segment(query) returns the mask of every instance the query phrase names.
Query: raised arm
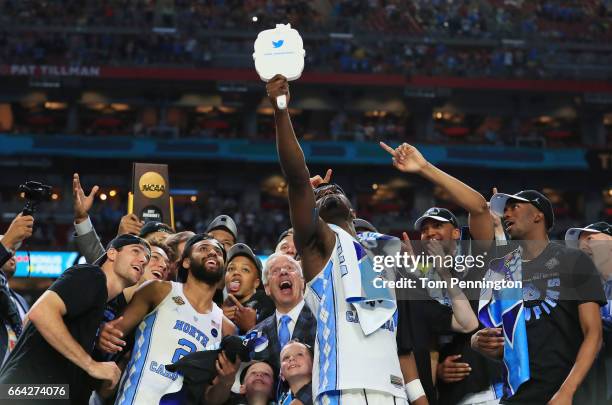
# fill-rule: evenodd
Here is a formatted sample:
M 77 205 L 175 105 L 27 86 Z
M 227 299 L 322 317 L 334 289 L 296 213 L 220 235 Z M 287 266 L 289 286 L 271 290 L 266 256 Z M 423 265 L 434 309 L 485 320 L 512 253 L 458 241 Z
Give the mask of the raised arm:
M 296 243 L 302 245 L 310 240 L 315 232 L 317 220 L 315 208 L 315 197 L 310 182 L 310 175 L 305 160 L 304 155 L 293 129 L 288 109 L 279 110 L 276 105 L 276 97 L 283 94 L 289 99 L 289 89 L 287 81 L 284 77 L 277 75 L 265 87 L 275 109 L 274 115 L 275 119 L 277 151 L 282 171 L 288 184 L 289 198 L 291 213 L 291 221 L 296 237 Z
M 146 282 L 136 291 L 121 317 L 106 323 L 102 326 L 98 340 L 97 345 L 100 350 L 109 353 L 116 353 L 123 350 L 125 344 L 124 337 L 130 334 L 145 317 L 150 312 L 166 297 L 171 290 L 171 286 L 169 282 L 155 281 Z
M 276 104 L 276 96 L 286 95 L 289 103 L 289 87 L 286 79 L 282 75 L 278 75 L 269 81 L 266 87 L 268 96 L 275 110 L 274 114 L 275 118 L 277 150 L 282 171 L 288 184 L 290 216 L 294 232 L 294 238 L 297 250 L 303 257 L 305 248 L 314 248 L 322 257 L 330 253 L 333 246 L 333 233 L 329 228 L 320 218 L 317 213 L 314 193 L 310 181 L 310 175 L 305 160 L 304 155 L 293 129 L 288 109 L 279 110 Z M 310 281 L 321 269 L 316 270 L 316 266 L 304 265 L 305 278 Z
M 472 237 L 476 240 L 485 241 L 489 241 L 493 240 L 494 234 L 494 228 L 492 219 L 489 212 L 487 202 L 481 194 L 464 183 L 436 167 L 427 161 L 419 151 L 413 146 L 405 143 L 394 149 L 382 142 L 380 142 L 381 147 L 391 154 L 393 158 L 393 164 L 399 171 L 418 174 L 447 191 L 450 196 L 451 201 L 465 209 L 469 214 L 469 226 Z
M 102 255 L 105 250 L 94 228 L 88 213 L 93 205 L 95 195 L 99 189 L 97 185 L 93 187 L 89 195 L 86 195 L 80 183 L 80 178 L 77 172 L 73 176 L 73 203 L 75 234 L 75 241 L 78 250 L 85 258 L 88 263 L 92 263 Z

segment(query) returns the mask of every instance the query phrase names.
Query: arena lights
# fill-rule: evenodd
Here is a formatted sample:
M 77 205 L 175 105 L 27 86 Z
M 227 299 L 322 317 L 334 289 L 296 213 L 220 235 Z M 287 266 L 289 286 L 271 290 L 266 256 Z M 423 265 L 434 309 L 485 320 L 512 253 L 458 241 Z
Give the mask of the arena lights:
M 373 191 L 374 190 L 377 190 L 379 187 L 380 186 L 376 183 L 375 182 L 372 186 Z
M 51 196 L 52 201 L 53 200 L 57 200 L 59 199 L 59 195 L 57 193 L 53 193 Z
M 109 195 L 111 198 L 116 196 L 117 195 L 117 191 L 113 189 L 109 191 Z
M 252 18 L 252 22 L 257 22 L 258 21 L 258 17 L 257 16 L 253 16 Z
M 112 103 L 111 106 L 112 109 L 119 112 L 128 111 L 130 108 L 131 107 L 127 104 L 121 103 Z
M 67 103 L 62 102 L 58 102 L 48 101 L 44 103 L 44 107 L 47 109 L 52 110 L 62 110 L 67 108 Z
M 190 201 L 192 202 L 196 202 L 197 200 L 197 196 L 194 195 L 190 197 Z
M 105 193 L 101 193 L 103 194 L 100 194 L 100 200 L 104 201 L 107 200 L 107 195 Z

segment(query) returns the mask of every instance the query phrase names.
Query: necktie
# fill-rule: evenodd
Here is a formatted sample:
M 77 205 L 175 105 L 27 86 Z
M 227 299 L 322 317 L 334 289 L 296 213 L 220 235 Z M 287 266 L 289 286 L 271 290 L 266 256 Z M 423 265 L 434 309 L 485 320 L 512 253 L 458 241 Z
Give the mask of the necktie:
M 280 320 L 279 333 L 278 331 L 279 337 L 280 348 L 282 351 L 282 349 L 287 343 L 290 339 L 290 334 L 289 330 L 288 325 L 291 320 L 291 319 L 288 315 L 285 315 L 281 316 Z

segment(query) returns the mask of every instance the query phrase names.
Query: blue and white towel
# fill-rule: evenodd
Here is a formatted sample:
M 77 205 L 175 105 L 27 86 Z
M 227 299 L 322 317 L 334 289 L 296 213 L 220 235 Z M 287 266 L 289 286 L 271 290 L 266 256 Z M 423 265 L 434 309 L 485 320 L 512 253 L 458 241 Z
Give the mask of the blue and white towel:
M 504 371 L 505 392 L 508 397 L 514 395 L 521 384 L 530 379 L 530 373 L 528 347 L 522 288 L 506 288 L 495 290 L 489 288 L 481 290 L 478 315 L 480 321 L 485 327 L 492 328 L 502 327 L 504 338 L 504 354 L 503 361 L 505 366 Z M 488 271 L 484 278 L 488 281 L 522 281 L 522 272 L 521 249 L 519 248 L 500 259 L 492 260 Z
M 348 233 L 339 227 L 330 224 L 331 229 L 338 235 L 337 259 L 342 278 L 342 284 L 347 302 L 353 304 L 358 315 L 360 325 L 365 335 L 369 335 L 377 330 L 393 317 L 397 309 L 397 305 L 393 289 L 375 287 L 374 280 L 381 277 L 381 273 L 374 270 L 373 256 L 378 252 L 368 250 Z M 383 245 L 379 242 L 386 240 L 390 245 L 394 245 L 392 237 L 381 235 L 377 238 L 374 233 L 369 233 L 364 239 L 364 244 L 369 247 Z

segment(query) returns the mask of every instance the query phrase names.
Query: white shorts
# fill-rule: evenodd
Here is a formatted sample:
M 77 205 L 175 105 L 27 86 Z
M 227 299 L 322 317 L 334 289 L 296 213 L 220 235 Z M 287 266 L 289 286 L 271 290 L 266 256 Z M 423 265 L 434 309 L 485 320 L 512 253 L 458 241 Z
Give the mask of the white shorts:
M 334 391 L 319 395 L 315 403 L 317 405 L 408 405 L 407 399 L 396 397 L 391 394 L 379 391 L 360 389 L 350 389 L 352 390 Z

